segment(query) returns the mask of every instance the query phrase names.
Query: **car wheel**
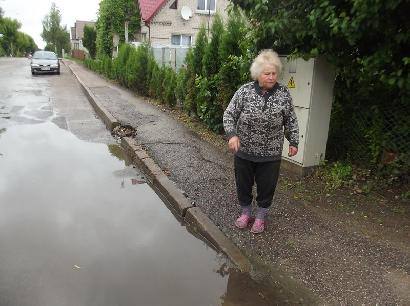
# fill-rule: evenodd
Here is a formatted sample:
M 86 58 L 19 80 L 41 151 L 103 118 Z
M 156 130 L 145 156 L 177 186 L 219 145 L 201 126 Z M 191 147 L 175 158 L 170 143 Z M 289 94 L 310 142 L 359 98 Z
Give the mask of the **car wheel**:
M 34 75 L 35 75 L 35 74 L 34 70 L 31 70 L 31 74 Z

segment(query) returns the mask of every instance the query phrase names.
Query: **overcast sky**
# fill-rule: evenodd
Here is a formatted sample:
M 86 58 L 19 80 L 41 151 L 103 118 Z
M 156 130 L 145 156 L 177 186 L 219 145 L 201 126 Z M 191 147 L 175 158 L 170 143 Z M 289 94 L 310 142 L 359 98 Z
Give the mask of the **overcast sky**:
M 68 30 L 73 26 L 76 20 L 90 20 L 95 21 L 97 17 L 98 5 L 101 0 L 0 0 L 0 6 L 3 10 L 6 17 L 10 17 L 18 20 L 22 25 L 20 31 L 27 33 L 34 39 L 39 48 L 44 48 L 45 44 L 40 35 L 42 31 L 42 20 L 49 12 L 53 1 L 60 11 L 62 19 L 61 25 L 66 25 Z

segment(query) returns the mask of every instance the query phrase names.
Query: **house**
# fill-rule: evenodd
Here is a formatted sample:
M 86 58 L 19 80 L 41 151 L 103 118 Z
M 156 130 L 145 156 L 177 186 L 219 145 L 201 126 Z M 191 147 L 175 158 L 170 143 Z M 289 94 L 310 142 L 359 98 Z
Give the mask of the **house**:
M 81 21 L 77 20 L 74 25 L 74 27 L 71 27 L 71 49 L 74 50 L 81 50 L 87 52 L 86 48 L 83 46 L 82 42 L 84 35 L 84 29 L 85 25 L 95 27 L 95 22 L 91 21 Z
M 140 11 L 142 20 L 141 33 L 137 36 L 137 40 L 142 42 L 146 41 L 150 42 L 152 46 L 177 47 L 188 47 L 194 44 L 196 35 L 202 23 L 209 29 L 212 24 L 212 20 L 217 12 L 226 21 L 228 0 L 139 0 Z

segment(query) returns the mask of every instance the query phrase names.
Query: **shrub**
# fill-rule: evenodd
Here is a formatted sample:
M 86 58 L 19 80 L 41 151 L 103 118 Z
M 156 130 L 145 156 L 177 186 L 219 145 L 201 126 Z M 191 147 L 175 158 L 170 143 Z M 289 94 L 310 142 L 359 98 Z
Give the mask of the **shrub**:
M 326 180 L 327 188 L 329 190 L 335 190 L 341 187 L 351 179 L 352 175 L 352 166 L 349 164 L 338 161 L 332 164 L 324 169 L 324 176 Z
M 164 76 L 162 84 L 163 92 L 162 90 L 163 93 L 161 97 L 162 102 L 167 104 L 172 107 L 174 107 L 176 103 L 175 90 L 176 92 L 176 74 L 173 69 L 169 67 L 165 67 L 163 70 Z
M 140 94 L 147 95 L 148 93 L 149 69 L 150 62 L 151 56 L 150 50 L 148 45 L 142 45 L 138 47 L 136 54 L 136 68 L 134 72 L 137 81 L 134 87 Z
M 193 50 L 193 65 L 194 71 L 196 75 L 202 75 L 203 63 L 203 59 L 208 42 L 206 34 L 205 24 L 201 24 L 201 26 L 196 37 L 195 46 Z
M 135 89 L 135 84 L 139 81 L 136 77 L 135 71 L 137 68 L 137 52 L 134 48 L 129 51 L 129 52 L 127 60 L 125 66 L 125 70 L 124 85 L 129 88 L 131 89 Z
M 207 77 L 217 74 L 221 65 L 219 51 L 223 33 L 224 33 L 224 26 L 221 17 L 217 13 L 214 18 L 211 30 L 211 39 L 208 45 L 206 46 L 203 58 L 203 75 Z
M 112 78 L 112 61 L 110 57 L 106 55 L 105 54 L 102 58 L 102 64 L 101 71 L 106 77 L 111 78 Z
M 127 44 L 122 44 L 119 49 L 118 55 L 114 62 L 113 66 L 114 70 L 114 75 L 117 80 L 123 85 L 127 85 L 126 82 L 126 66 L 131 50 L 136 50 L 131 46 Z
M 212 130 L 217 133 L 221 133 L 223 129 L 222 119 L 223 115 L 223 110 L 221 106 L 216 103 L 216 98 L 217 92 L 219 92 L 217 87 L 218 75 L 215 75 L 208 78 L 204 77 L 199 77 L 196 79 L 197 101 L 197 105 L 198 115 L 205 124 Z
M 187 65 L 185 85 L 186 87 L 186 94 L 183 105 L 184 110 L 189 114 L 196 114 L 196 107 L 195 103 L 196 95 L 195 80 L 196 76 L 194 66 L 194 58 L 193 49 L 190 49 L 187 54 L 186 59 L 186 65 Z
M 149 92 L 151 97 L 157 99 L 161 99 L 162 87 L 162 78 L 163 68 L 159 68 L 158 65 L 154 65 L 152 71 L 152 73 L 150 81 Z
M 187 70 L 184 66 L 177 72 L 176 79 L 176 84 L 175 95 L 179 106 L 183 106 L 183 105 L 186 95 L 187 90 L 185 85 L 187 81 Z
M 242 85 L 243 81 L 241 73 L 241 58 L 234 56 L 229 56 L 222 66 L 218 74 L 217 79 L 217 85 L 218 91 L 216 99 L 218 105 L 221 110 L 225 110 L 236 90 Z

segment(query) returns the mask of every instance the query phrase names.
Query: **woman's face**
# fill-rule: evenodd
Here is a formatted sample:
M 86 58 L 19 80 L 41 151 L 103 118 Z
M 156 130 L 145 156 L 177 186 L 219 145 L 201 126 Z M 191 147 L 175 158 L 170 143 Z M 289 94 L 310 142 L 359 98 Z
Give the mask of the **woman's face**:
M 259 85 L 262 89 L 266 90 L 270 90 L 276 84 L 277 80 L 277 74 L 276 69 L 274 65 L 266 65 L 263 70 L 258 79 Z

